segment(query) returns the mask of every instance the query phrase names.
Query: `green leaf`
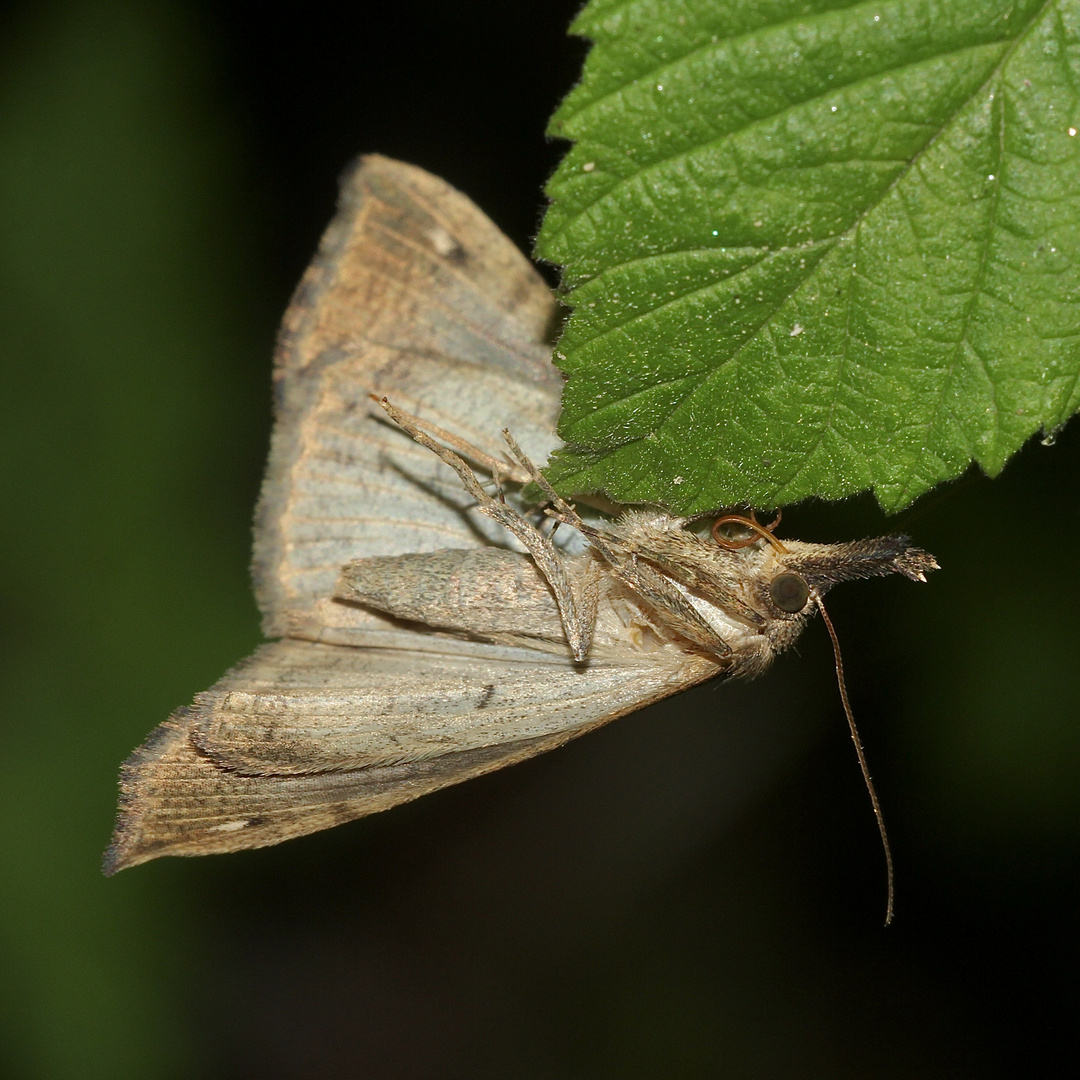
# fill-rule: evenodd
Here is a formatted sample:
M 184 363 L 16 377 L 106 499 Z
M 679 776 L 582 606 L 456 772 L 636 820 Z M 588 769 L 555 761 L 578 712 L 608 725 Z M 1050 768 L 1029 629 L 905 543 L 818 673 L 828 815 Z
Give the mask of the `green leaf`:
M 552 201 L 537 244 L 541 256 L 562 266 L 572 316 L 555 355 L 568 378 L 560 433 L 569 446 L 552 462 L 551 479 L 567 493 L 602 489 L 621 501 L 659 502 L 682 514 L 742 503 L 766 507 L 816 496 L 836 499 L 871 487 L 884 507 L 894 511 L 975 461 L 992 476 L 1034 432 L 1057 430 L 1080 405 L 1080 5 L 1073 0 L 884 0 L 878 3 L 805 0 L 592 0 L 572 28 L 594 42 L 582 79 L 553 118 L 551 132 L 575 142 L 547 188 Z

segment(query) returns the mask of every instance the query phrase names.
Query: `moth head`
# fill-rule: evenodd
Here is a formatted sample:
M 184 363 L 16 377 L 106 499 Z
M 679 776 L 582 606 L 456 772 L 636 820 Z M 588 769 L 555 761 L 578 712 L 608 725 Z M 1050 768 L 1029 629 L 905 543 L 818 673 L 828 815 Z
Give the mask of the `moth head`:
M 760 525 L 755 518 L 730 513 L 717 519 L 712 528 L 712 537 L 724 550 L 745 552 L 745 557 L 755 564 L 759 606 L 776 618 L 809 614 L 813 607 L 835 584 L 897 573 L 916 581 L 925 581 L 927 573 L 938 568 L 938 563 L 930 554 L 917 547 L 905 535 L 889 536 L 835 544 L 821 544 L 791 540 L 780 541 L 772 532 L 777 522 L 767 527 Z

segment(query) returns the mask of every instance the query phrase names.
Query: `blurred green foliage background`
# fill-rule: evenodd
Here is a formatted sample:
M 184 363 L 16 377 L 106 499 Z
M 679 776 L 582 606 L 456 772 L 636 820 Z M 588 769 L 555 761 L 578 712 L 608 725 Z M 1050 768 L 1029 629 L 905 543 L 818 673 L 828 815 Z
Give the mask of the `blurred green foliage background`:
M 898 862 L 898 925 L 882 931 L 883 877 L 875 830 L 845 731 L 820 626 L 760 684 L 702 688 L 530 763 L 318 837 L 228 858 L 159 861 L 105 881 L 97 866 L 112 823 L 117 765 L 154 725 L 253 648 L 259 632 L 247 580 L 249 524 L 269 431 L 269 360 L 276 321 L 333 208 L 335 175 L 355 153 L 377 149 L 440 173 L 475 199 L 524 248 L 537 228 L 541 185 L 561 151 L 541 137 L 546 118 L 572 81 L 584 46 L 562 36 L 576 5 L 410 0 L 382 13 L 356 3 L 275 10 L 241 2 L 40 0 L 0 8 L 0 554 L 0 1075 L 18 1080 L 222 1078 L 984 1077 L 1052 1074 L 1075 1053 L 1080 831 L 1078 489 L 1080 438 L 1073 424 L 1052 448 L 1031 444 L 994 484 L 973 476 L 901 521 L 944 565 L 926 588 L 893 581 L 839 591 L 830 605 L 845 644 L 852 694 L 889 819 Z M 810 540 L 897 529 L 864 499 L 792 509 L 783 530 Z

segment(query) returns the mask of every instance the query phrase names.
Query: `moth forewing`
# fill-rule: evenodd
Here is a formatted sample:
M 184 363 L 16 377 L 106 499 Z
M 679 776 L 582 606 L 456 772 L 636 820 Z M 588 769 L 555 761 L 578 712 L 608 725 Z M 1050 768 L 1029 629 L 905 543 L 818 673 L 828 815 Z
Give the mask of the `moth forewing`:
M 254 665 L 265 668 L 268 660 L 285 671 L 285 678 L 260 685 L 252 665 L 238 670 L 228 686 L 203 698 L 191 739 L 198 749 L 222 765 L 243 774 L 295 775 L 415 761 L 468 749 L 567 732 L 600 722 L 687 685 L 687 672 L 703 671 L 709 666 L 675 654 L 620 655 L 590 663 L 585 670 L 569 658 L 541 652 L 501 651 L 497 644 L 466 657 L 428 652 L 423 657 L 395 650 L 354 650 L 344 655 L 334 647 L 297 642 Z

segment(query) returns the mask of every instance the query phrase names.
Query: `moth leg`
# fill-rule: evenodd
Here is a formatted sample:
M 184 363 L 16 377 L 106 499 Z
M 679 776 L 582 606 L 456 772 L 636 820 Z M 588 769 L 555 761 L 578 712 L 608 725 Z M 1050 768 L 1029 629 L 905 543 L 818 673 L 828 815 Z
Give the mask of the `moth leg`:
M 584 521 L 578 514 L 575 507 L 562 498 L 554 489 L 546 478 L 536 467 L 520 447 L 508 429 L 503 429 L 502 434 L 512 453 L 518 460 L 529 481 L 541 488 L 551 505 L 545 512 L 553 519 L 556 528 L 560 523 L 569 524 L 583 534 L 611 565 L 617 567 L 620 562 L 619 557 L 607 542 L 604 534 Z M 554 536 L 554 526 L 550 535 Z
M 617 575 L 652 607 L 663 613 L 663 623 L 675 630 L 684 637 L 719 657 L 732 653 L 731 648 L 671 580 L 653 569 L 648 563 L 632 558 L 630 565 L 623 565 L 614 569 Z
M 600 553 L 623 582 L 654 607 L 664 611 L 666 622 L 688 639 L 716 654 L 727 655 L 732 649 L 716 632 L 680 590 L 667 578 L 639 560 L 633 551 L 627 557 L 610 544 L 604 534 L 582 520 L 573 506 L 560 496 L 522 450 L 508 429 L 504 429 L 502 434 L 512 452 L 528 475 L 530 480 L 542 489 L 552 505 L 555 523 L 566 522 L 579 530 Z
M 369 396 L 382 407 L 396 424 L 412 434 L 414 430 L 424 432 L 457 451 L 462 456 L 474 462 L 491 473 L 497 485 L 501 485 L 503 477 L 521 485 L 530 481 L 531 475 L 519 466 L 492 456 L 467 441 L 442 428 L 394 406 L 390 406 L 385 397 Z
M 504 527 L 516 537 L 529 553 L 552 589 L 570 648 L 576 661 L 583 662 L 589 651 L 595 626 L 599 587 L 586 576 L 580 589 L 575 587 L 562 557 L 551 540 L 509 505 L 485 491 L 470 467 L 457 453 L 438 442 L 417 425 L 414 418 L 395 407 L 385 398 L 376 399 L 391 419 L 421 445 L 435 454 L 456 472 L 464 487 L 476 502 L 479 511 Z M 509 474 L 505 463 L 500 469 Z M 528 474 L 523 480 L 533 479 Z

